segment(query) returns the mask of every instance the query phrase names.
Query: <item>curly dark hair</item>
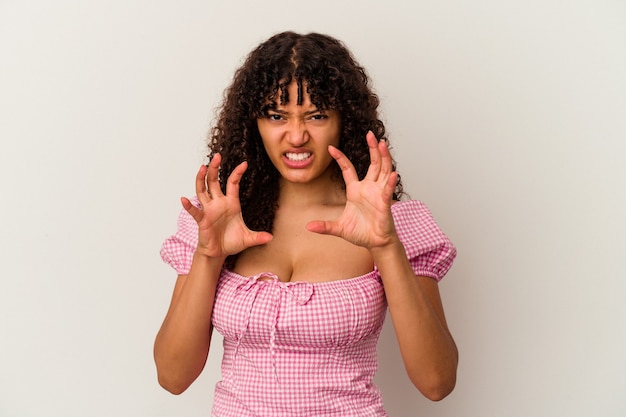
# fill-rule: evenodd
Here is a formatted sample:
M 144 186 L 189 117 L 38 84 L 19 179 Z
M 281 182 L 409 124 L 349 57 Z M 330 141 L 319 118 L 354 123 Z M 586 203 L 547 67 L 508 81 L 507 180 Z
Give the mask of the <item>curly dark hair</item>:
M 311 101 L 319 109 L 335 109 L 341 116 L 340 149 L 355 166 L 359 179 L 365 176 L 370 163 L 368 147 L 365 142 L 366 133 L 371 130 L 378 140 L 387 140 L 384 124 L 378 117 L 379 97 L 371 90 L 369 77 L 342 42 L 330 36 L 317 33 L 299 34 L 289 31 L 274 35 L 254 49 L 247 57 L 243 65 L 235 72 L 232 84 L 226 89 L 216 125 L 211 129 L 209 145 L 209 159 L 219 152 L 222 157 L 220 172 L 220 183 L 224 192 L 228 176 L 237 165 L 244 161 L 248 161 L 248 168 L 240 183 L 240 200 L 244 221 L 250 229 L 271 232 L 278 201 L 280 175 L 265 152 L 257 125 L 257 119 L 264 116 L 269 107 L 278 101 L 282 104 L 289 102 L 287 88 L 294 79 L 298 84 L 298 103 L 302 101 L 301 91 L 305 84 Z M 399 175 L 393 198 L 398 200 L 403 194 L 401 181 Z M 333 178 L 340 182 L 344 182 L 336 164 L 337 171 Z

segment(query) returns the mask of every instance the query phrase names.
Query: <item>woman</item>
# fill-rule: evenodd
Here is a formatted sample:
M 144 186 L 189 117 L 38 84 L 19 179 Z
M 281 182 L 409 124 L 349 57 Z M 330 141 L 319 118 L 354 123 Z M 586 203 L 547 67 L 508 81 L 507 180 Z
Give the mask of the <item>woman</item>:
M 432 400 L 442 399 L 455 387 L 458 354 L 445 320 L 437 284 L 449 269 L 457 251 L 434 222 L 427 208 L 418 201 L 401 201 L 403 187 L 386 143 L 385 129 L 377 114 L 379 100 L 369 87 L 369 78 L 341 42 L 326 35 L 287 32 L 275 35 L 252 51 L 230 85 L 210 141 L 210 163 L 200 168 L 196 178 L 196 199 L 183 198 L 177 233 L 165 241 L 160 255 L 179 273 L 168 313 L 156 338 L 154 353 L 160 385 L 174 394 L 182 393 L 202 371 L 209 351 L 213 326 L 225 337 L 221 379 L 215 390 L 213 416 L 385 416 L 380 393 L 372 381 L 377 368 L 376 345 L 388 306 L 408 376 L 418 390 Z

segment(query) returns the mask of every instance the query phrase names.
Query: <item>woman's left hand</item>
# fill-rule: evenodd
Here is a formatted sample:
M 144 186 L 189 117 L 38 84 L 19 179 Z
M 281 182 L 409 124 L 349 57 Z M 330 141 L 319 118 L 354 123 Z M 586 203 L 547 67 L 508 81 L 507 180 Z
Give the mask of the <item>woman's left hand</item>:
M 364 179 L 359 181 L 355 168 L 349 159 L 339 149 L 329 145 L 329 152 L 336 161 L 341 169 L 346 187 L 346 196 L 347 200 L 344 211 L 339 218 L 333 221 L 313 221 L 307 224 L 307 230 L 318 233 L 338 236 L 356 245 L 371 249 L 378 248 L 392 243 L 397 237 L 390 209 L 398 175 L 393 169 L 393 165 L 390 153 L 385 141 L 378 142 L 371 130 L 366 137 L 370 155 L 370 165 Z

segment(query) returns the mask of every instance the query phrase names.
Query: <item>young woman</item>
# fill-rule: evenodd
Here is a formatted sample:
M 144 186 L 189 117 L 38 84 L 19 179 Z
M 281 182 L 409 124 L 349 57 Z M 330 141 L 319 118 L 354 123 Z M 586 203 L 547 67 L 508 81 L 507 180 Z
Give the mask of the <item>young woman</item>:
M 196 178 L 196 198 L 182 198 L 183 209 L 178 221 L 178 232 L 164 242 L 160 255 L 179 273 L 170 307 L 156 339 L 154 353 L 160 385 L 174 394 L 182 393 L 200 374 L 208 356 L 213 326 L 223 335 L 222 380 L 216 385 L 213 416 L 386 416 L 379 391 L 372 381 L 377 369 L 376 345 L 388 307 L 408 376 L 418 390 L 431 400 L 440 400 L 451 392 L 456 381 L 457 351 L 446 323 L 437 284 L 450 268 L 457 251 L 432 218 L 427 208 L 420 201 L 400 201 L 402 188 L 377 111 L 379 100 L 371 90 L 366 73 L 341 42 L 327 35 L 286 32 L 275 35 L 252 51 L 229 87 L 209 144 L 211 163 L 200 168 Z

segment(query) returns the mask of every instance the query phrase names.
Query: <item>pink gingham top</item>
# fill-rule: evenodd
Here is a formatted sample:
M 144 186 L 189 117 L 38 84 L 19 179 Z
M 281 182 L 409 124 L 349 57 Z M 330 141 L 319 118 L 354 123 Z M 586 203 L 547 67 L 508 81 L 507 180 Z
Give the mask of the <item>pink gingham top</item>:
M 386 416 L 379 390 L 372 382 L 378 367 L 376 345 L 384 322 L 387 306 L 381 278 L 376 267 L 370 273 L 357 277 L 328 282 L 282 282 L 269 271 L 248 278 L 223 268 L 218 283 L 212 318 L 213 325 L 223 337 L 222 378 L 215 388 L 213 417 L 237 417 Z M 422 202 L 412 200 L 393 204 L 392 211 L 395 225 L 415 274 L 440 280 L 450 268 L 457 251 L 435 222 L 426 206 Z M 180 274 L 188 274 L 197 242 L 197 224 L 186 211 L 182 210 L 178 220 L 178 231 L 163 243 L 161 257 Z

